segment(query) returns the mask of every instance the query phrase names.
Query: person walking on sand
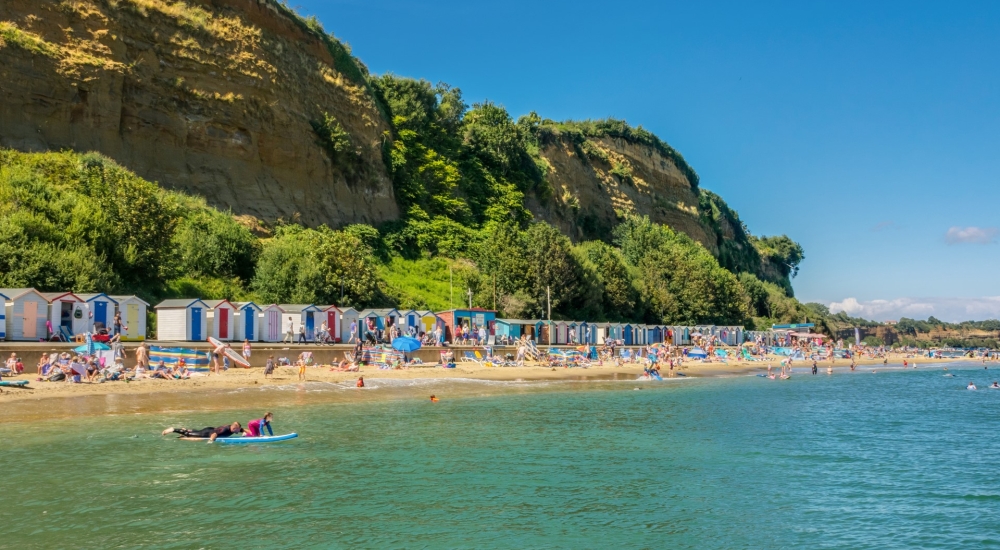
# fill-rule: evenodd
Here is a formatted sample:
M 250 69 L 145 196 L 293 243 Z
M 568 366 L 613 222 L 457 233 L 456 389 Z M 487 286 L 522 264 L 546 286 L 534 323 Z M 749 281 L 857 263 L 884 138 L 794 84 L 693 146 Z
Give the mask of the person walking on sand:
M 251 345 L 248 339 L 244 340 L 242 354 L 244 358 L 247 362 L 249 364 L 251 356 L 252 348 L 251 350 Z
M 264 378 L 266 379 L 272 375 L 275 367 L 274 355 L 270 355 L 267 360 L 265 365 L 264 374 Z

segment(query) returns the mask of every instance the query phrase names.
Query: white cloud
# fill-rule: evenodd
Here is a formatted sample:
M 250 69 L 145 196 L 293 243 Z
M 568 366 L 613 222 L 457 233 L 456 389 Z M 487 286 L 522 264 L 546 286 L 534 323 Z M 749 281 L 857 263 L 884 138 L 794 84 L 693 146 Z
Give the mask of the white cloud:
M 859 317 L 879 321 L 896 320 L 902 317 L 925 319 L 930 316 L 949 322 L 972 320 L 1000 319 L 1000 296 L 975 298 L 916 298 L 906 297 L 889 300 L 881 299 L 866 301 L 860 301 L 853 297 L 829 304 L 830 312 L 835 313 L 842 311 L 853 317 Z
M 945 235 L 945 239 L 948 244 L 959 244 L 963 243 L 974 244 L 991 244 L 996 242 L 997 237 L 1000 232 L 997 227 L 986 227 L 984 228 L 972 226 L 963 228 L 956 226 L 949 228 Z

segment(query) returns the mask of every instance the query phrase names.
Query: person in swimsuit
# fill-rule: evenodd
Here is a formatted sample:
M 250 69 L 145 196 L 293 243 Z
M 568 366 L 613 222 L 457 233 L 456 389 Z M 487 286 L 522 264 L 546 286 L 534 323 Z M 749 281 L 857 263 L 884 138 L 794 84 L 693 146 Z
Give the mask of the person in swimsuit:
M 239 422 L 233 422 L 232 424 L 218 427 L 207 427 L 200 430 L 191 430 L 184 428 L 175 428 L 171 427 L 164 430 L 160 435 L 166 435 L 172 433 L 176 433 L 181 435 L 181 437 L 192 438 L 206 438 L 212 441 L 220 437 L 229 437 L 236 434 L 247 434 L 246 430 L 243 430 Z
M 275 362 L 272 354 L 267 360 L 265 365 L 264 374 L 265 379 L 272 375 L 275 367 Z
M 358 380 L 357 381 L 356 386 L 357 388 L 361 388 L 365 387 L 363 376 L 360 376 Z
M 267 412 L 262 418 L 253 420 L 249 422 L 246 432 L 248 437 L 258 437 L 263 436 L 263 432 L 265 428 L 270 436 L 274 435 L 272 430 L 271 423 L 273 419 L 273 415 L 271 412 Z
M 436 395 L 432 395 L 430 396 L 430 400 L 432 403 L 436 403 L 439 402 L 439 398 L 436 397 Z

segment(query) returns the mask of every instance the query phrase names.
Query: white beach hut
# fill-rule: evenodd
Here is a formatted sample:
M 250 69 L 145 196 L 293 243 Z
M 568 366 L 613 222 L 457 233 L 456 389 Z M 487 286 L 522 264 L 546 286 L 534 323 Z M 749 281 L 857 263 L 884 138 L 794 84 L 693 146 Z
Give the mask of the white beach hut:
M 248 340 L 252 342 L 260 341 L 261 337 L 261 323 L 260 318 L 261 308 L 253 302 L 237 302 L 233 304 L 237 308 L 234 319 L 235 340 L 239 341 Z
M 310 304 L 281 304 L 282 314 L 282 322 L 283 336 L 291 322 L 293 337 L 297 342 L 300 327 L 305 326 L 306 341 L 310 341 L 314 340 L 316 326 L 314 312 L 320 311 L 317 306 Z
M 134 295 L 114 295 L 110 297 L 117 303 L 117 311 L 121 316 L 123 324 L 123 330 L 121 336 L 121 341 L 143 341 L 146 339 L 147 327 L 147 312 L 149 304 L 140 298 Z M 108 327 L 113 330 L 113 326 Z
M 208 306 L 207 319 L 211 328 L 210 335 L 221 341 L 232 341 L 235 333 L 234 319 L 236 312 L 236 306 L 231 302 L 227 300 L 208 300 L 203 302 Z
M 284 329 L 282 326 L 282 316 L 284 312 L 278 304 L 272 304 L 262 308 L 259 318 L 260 334 L 260 340 L 266 342 L 280 342 L 284 336 Z
M 17 341 L 33 341 L 44 340 L 48 338 L 46 323 L 48 319 L 48 300 L 39 292 L 31 288 L 19 288 L 15 289 L 0 289 L 0 294 L 5 295 L 6 339 Z
M 210 328 L 207 322 L 207 315 L 208 305 L 200 299 L 171 299 L 163 301 L 155 307 L 157 318 L 157 340 L 164 341 L 204 341 L 209 334 Z
M 341 343 L 348 343 L 351 338 L 351 328 L 352 322 L 355 326 L 355 330 L 359 330 L 358 325 L 359 313 L 356 309 L 348 307 L 348 308 L 340 310 L 340 325 Z
M 88 321 L 86 311 L 86 302 L 72 292 L 51 292 L 40 294 L 47 300 L 49 308 L 49 318 L 55 331 L 59 333 L 65 340 L 72 341 L 74 335 L 81 334 L 87 331 Z
M 102 327 L 111 333 L 113 319 L 117 304 L 117 302 L 109 296 L 102 293 L 96 294 L 81 294 L 77 295 L 86 302 L 86 330 L 92 333 L 96 325 Z

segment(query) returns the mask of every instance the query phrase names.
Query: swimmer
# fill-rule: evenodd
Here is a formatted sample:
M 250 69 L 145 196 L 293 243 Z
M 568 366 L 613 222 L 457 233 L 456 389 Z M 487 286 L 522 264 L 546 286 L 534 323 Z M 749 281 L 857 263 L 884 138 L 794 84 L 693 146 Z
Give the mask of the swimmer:
M 431 395 L 430 397 L 430 401 L 433 403 L 435 403 L 439 402 L 439 397 L 438 399 L 435 395 Z
M 997 382 L 999 381 L 994 381 L 991 386 L 988 387 L 991 389 L 1000 389 L 1000 383 Z
M 245 434 L 247 430 L 243 430 L 239 422 L 234 422 L 228 426 L 212 427 L 207 427 L 200 430 L 191 430 L 183 428 L 175 428 L 171 427 L 164 430 L 160 435 L 166 435 L 172 433 L 177 433 L 186 438 L 208 438 L 211 442 L 220 437 L 229 437 L 236 434 Z
M 358 388 L 364 388 L 365 386 L 363 376 L 360 376 L 357 381 L 356 386 Z
M 967 386 L 967 390 L 977 390 L 977 388 L 974 383 L 970 381 L 969 385 Z

